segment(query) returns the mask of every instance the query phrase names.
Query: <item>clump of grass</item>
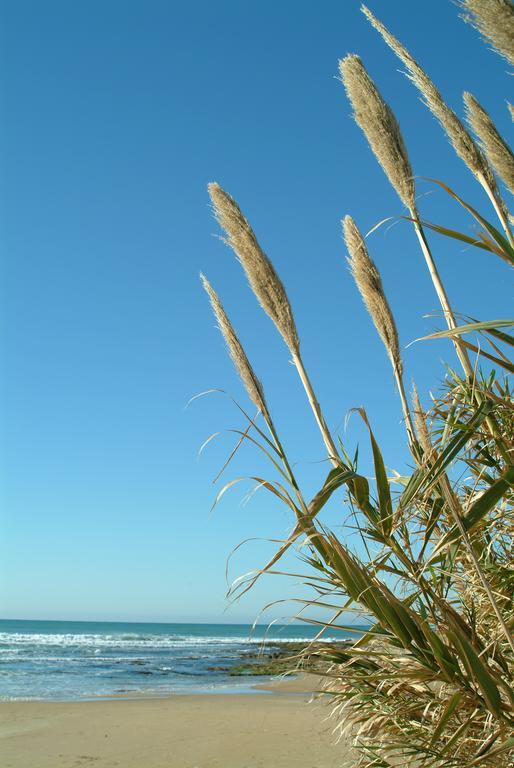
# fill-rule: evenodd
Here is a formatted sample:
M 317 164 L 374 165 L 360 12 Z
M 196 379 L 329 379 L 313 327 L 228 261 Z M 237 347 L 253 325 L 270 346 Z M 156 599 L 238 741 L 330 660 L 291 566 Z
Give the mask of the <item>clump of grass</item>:
M 250 419 L 241 437 L 265 452 L 280 479 L 253 478 L 294 514 L 294 529 L 264 568 L 237 583 L 231 595 L 242 595 L 265 572 L 276 572 L 275 565 L 293 543 L 303 540 L 301 559 L 310 568 L 305 581 L 315 594 L 301 599 L 303 619 L 331 633 L 348 630 L 343 618 L 350 611 L 369 627 L 348 646 L 326 643 L 305 649 L 305 658 L 316 656 L 339 732 L 353 745 L 360 768 L 509 768 L 514 764 L 514 574 L 514 402 L 509 378 L 514 369 L 509 350 L 514 344 L 511 320 L 473 321 L 458 325 L 426 238 L 425 226 L 514 263 L 512 242 L 443 182 L 439 184 L 473 216 L 483 230 L 475 239 L 448 227 L 423 222 L 416 206 L 414 177 L 398 122 L 357 56 L 349 55 L 341 62 L 341 73 L 357 121 L 402 203 L 407 207 L 449 327 L 426 338 L 450 338 L 462 365 L 463 376 L 449 368 L 444 385 L 425 409 L 414 385 L 410 407 L 403 382 L 404 368 L 397 326 L 378 269 L 354 220 L 347 215 L 342 222 L 350 270 L 390 360 L 401 403 L 413 467 L 407 475 L 389 477 L 379 443 L 364 408 L 357 409 L 369 433 L 373 478 L 362 475 L 358 463 L 330 431 L 300 356 L 299 335 L 284 286 L 234 199 L 215 184 L 209 188 L 216 216 L 245 271 L 253 291 L 288 346 L 333 466 L 309 502 L 269 413 L 261 386 L 213 288 L 202 278 L 232 358 L 250 397 L 264 418 L 265 428 Z M 483 148 L 477 147 L 456 115 L 446 106 L 430 80 L 398 41 L 366 10 L 368 17 L 406 64 L 411 75 L 447 131 L 454 148 L 499 202 L 489 177 L 487 156 L 504 179 L 510 179 L 512 154 L 483 109 L 467 94 L 468 118 Z M 337 494 L 352 522 L 335 533 L 320 518 L 326 503 Z M 470 1 L 463 4 L 481 18 L 482 32 L 493 39 L 490 17 L 486 31 L 484 12 L 504 3 Z M 326 619 L 312 618 L 307 609 L 322 605 Z M 361 543 L 354 548 L 347 533 L 357 531 Z M 469 338 L 480 333 L 480 347 Z

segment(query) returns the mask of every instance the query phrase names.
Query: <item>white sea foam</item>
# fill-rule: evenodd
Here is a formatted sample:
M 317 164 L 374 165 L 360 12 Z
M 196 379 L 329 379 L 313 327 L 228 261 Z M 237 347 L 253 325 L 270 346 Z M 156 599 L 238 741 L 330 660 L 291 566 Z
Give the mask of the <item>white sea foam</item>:
M 263 637 L 249 637 L 208 636 L 202 637 L 190 635 L 164 635 L 88 634 L 0 633 L 0 644 L 5 648 L 0 648 L 0 652 L 11 652 L 17 647 L 35 646 L 37 647 L 48 646 L 101 648 L 129 648 L 148 649 L 171 648 L 208 645 L 257 645 L 263 643 Z M 278 644 L 292 642 L 309 642 L 306 637 L 282 638 L 269 637 L 265 641 L 270 644 Z M 327 643 L 339 639 L 333 637 L 321 639 Z

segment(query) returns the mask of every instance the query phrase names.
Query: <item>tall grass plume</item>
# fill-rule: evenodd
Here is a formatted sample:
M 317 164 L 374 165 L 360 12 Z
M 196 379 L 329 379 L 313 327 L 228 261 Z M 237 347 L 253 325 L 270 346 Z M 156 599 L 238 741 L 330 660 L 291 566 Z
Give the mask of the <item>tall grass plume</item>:
M 483 38 L 491 44 L 496 51 L 514 67 L 514 4 L 509 0 L 460 0 L 461 7 L 465 10 L 463 18 L 480 32 Z
M 262 414 L 267 414 L 268 410 L 262 386 L 249 361 L 242 345 L 229 319 L 217 294 L 203 272 L 200 276 L 202 284 L 207 294 L 220 331 L 226 344 L 229 354 L 251 400 Z
M 465 92 L 463 97 L 466 108 L 466 114 L 468 122 L 481 144 L 482 149 L 499 176 L 501 177 L 512 194 L 514 194 L 514 156 L 510 148 L 498 131 L 489 114 L 469 92 Z
M 265 311 L 274 323 L 291 351 L 299 351 L 299 340 L 292 310 L 284 287 L 270 260 L 261 248 L 251 227 L 234 198 L 217 183 L 209 183 L 208 188 L 216 217 L 221 227 L 226 232 L 226 242 L 232 247 L 244 269 L 252 289 Z
M 355 120 L 364 133 L 372 150 L 402 202 L 409 209 L 415 207 L 415 190 L 412 169 L 397 119 L 390 108 L 383 99 L 358 56 L 349 53 L 340 63 L 340 73 L 349 99 L 353 108 Z
M 455 151 L 474 175 L 487 193 L 505 230 L 509 232 L 508 221 L 508 215 L 505 204 L 498 190 L 492 170 L 487 160 L 459 118 L 443 99 L 440 92 L 431 79 L 406 48 L 376 17 L 364 4 L 361 9 L 371 24 L 379 33 L 386 43 L 406 67 L 408 77 L 419 91 L 427 106 L 440 123 Z

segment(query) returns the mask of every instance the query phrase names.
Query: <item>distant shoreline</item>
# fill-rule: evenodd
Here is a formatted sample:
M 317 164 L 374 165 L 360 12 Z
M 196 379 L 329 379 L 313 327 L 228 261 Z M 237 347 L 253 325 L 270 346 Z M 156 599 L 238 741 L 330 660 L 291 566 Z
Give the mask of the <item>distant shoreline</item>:
M 255 693 L 253 685 L 297 669 L 299 652 L 316 637 L 316 628 L 291 625 L 257 627 L 253 633 L 249 625 L 98 623 L 1 621 L 0 626 L 0 669 L 2 676 L 1 699 L 5 701 L 52 701 L 56 702 L 110 700 L 176 695 L 235 694 L 244 695 Z M 330 643 L 343 643 L 349 639 L 332 637 Z

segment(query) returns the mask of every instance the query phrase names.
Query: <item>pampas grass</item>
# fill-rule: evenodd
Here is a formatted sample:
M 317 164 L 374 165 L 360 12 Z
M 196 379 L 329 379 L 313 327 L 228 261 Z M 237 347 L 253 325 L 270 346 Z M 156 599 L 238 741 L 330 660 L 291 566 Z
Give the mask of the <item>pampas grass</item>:
M 403 380 L 403 366 L 397 329 L 395 321 L 384 291 L 380 274 L 374 262 L 370 257 L 363 238 L 352 217 L 346 216 L 343 220 L 343 235 L 349 255 L 348 262 L 352 274 L 367 309 L 389 357 L 400 397 L 405 421 L 410 443 L 414 444 L 415 434 L 407 402 Z
M 292 310 L 284 287 L 271 262 L 261 248 L 251 227 L 233 197 L 223 190 L 219 184 L 212 182 L 208 187 L 216 218 L 226 234 L 226 241 L 236 254 L 245 272 L 251 287 L 264 310 L 273 321 L 287 345 L 292 352 L 299 352 L 299 341 Z
M 409 77 L 420 92 L 427 106 L 438 120 L 446 133 L 455 151 L 473 173 L 477 176 L 486 176 L 488 171 L 483 157 L 473 140 L 457 116 L 444 101 L 438 89 L 426 73 L 409 52 L 387 29 L 364 4 L 362 10 L 366 17 L 374 28 L 380 33 L 384 40 L 405 66 Z
M 383 342 L 389 357 L 393 366 L 402 372 L 402 363 L 397 328 L 388 302 L 384 292 L 381 277 L 375 264 L 370 257 L 363 238 L 351 216 L 346 216 L 343 220 L 343 233 L 349 256 L 348 262 L 355 281 L 374 324 Z
M 412 397 L 414 420 L 415 427 L 417 438 L 423 450 L 426 459 L 430 459 L 433 454 L 433 448 L 426 420 L 426 413 L 422 407 L 418 391 L 415 383 L 412 388 Z
M 268 410 L 262 386 L 256 375 L 250 363 L 235 331 L 227 316 L 220 299 L 205 275 L 201 274 L 200 279 L 207 294 L 220 331 L 225 341 L 229 354 L 251 400 L 262 414 L 268 415 Z
M 324 417 L 300 353 L 300 344 L 292 310 L 286 291 L 272 263 L 262 250 L 251 227 L 235 200 L 216 183 L 209 183 L 208 189 L 217 219 L 227 236 L 226 241 L 233 249 L 242 265 L 252 289 L 265 312 L 271 318 L 287 345 L 292 355 L 292 359 L 307 395 L 312 410 L 330 459 L 334 466 L 339 466 L 338 452 Z
M 454 328 L 456 324 L 455 317 L 447 294 L 441 279 L 421 224 L 415 201 L 415 189 L 411 166 L 398 122 L 365 69 L 359 57 L 349 54 L 340 63 L 340 71 L 346 91 L 353 108 L 355 120 L 363 131 L 373 152 L 386 174 L 392 186 L 408 209 L 413 222 L 420 246 L 449 328 Z M 457 354 L 467 376 L 472 376 L 472 369 L 466 352 L 458 338 L 454 342 Z
M 370 438 L 365 474 L 359 469 L 359 450 L 352 457 L 340 438 L 331 435 L 301 359 L 299 337 L 285 289 L 236 202 L 216 184 L 209 187 L 217 217 L 244 268 L 253 291 L 287 343 L 333 465 L 308 504 L 267 409 L 263 391 L 213 289 L 203 280 L 230 353 L 252 400 L 263 413 L 271 438 L 252 422 L 243 436 L 255 429 L 249 444 L 263 448 L 280 480 L 253 478 L 295 515 L 295 527 L 265 567 L 237 584 L 232 593 L 243 594 L 263 572 L 285 573 L 276 565 L 288 548 L 302 536 L 300 557 L 307 572 L 303 578 L 312 595 L 297 600 L 303 606 L 298 616 L 325 633 L 347 632 L 343 616 L 350 611 L 355 622 L 369 625 L 353 643 L 343 645 L 326 641 L 317 651 L 337 731 L 350 740 L 357 755 L 355 768 L 510 768 L 514 763 L 514 613 L 512 563 L 514 551 L 514 403 L 509 379 L 484 368 L 491 359 L 498 370 L 514 371 L 507 352 L 513 343 L 508 321 L 473 322 L 458 326 L 428 244 L 416 206 L 414 183 L 407 152 L 395 117 L 357 57 L 351 54 L 341 62 L 341 73 L 358 122 L 382 168 L 410 214 L 449 328 L 427 337 L 452 339 L 466 376 L 444 368 L 444 385 L 431 398 L 430 412 L 424 410 L 414 386 L 411 412 L 405 395 L 399 334 L 378 270 L 354 221 L 349 215 L 342 221 L 350 270 L 390 360 L 401 399 L 414 466 L 405 466 L 402 475 L 389 470 L 366 410 L 356 407 Z M 485 184 L 486 158 L 472 139 L 409 54 L 400 48 L 453 138 L 452 145 L 462 155 L 466 155 Z M 511 247 L 477 210 L 471 209 L 485 231 L 477 245 L 512 262 Z M 485 136 L 482 109 L 468 96 L 473 127 L 494 164 L 490 130 Z M 373 359 L 366 370 L 356 370 L 344 345 L 347 323 L 337 337 L 346 376 L 375 377 Z M 337 534 L 321 519 L 326 501 L 338 495 Z M 481 356 L 481 348 L 461 338 L 472 332 L 481 333 L 494 351 L 471 361 L 467 351 Z M 474 246 L 475 241 L 452 228 L 426 224 L 442 234 Z M 494 290 L 487 273 L 479 290 Z M 470 211 L 470 207 L 446 185 L 446 189 Z M 384 382 L 374 382 L 378 392 Z
M 505 231 L 513 243 L 508 222 L 506 207 L 498 191 L 492 170 L 486 158 L 477 146 L 459 118 L 443 99 L 439 91 L 427 74 L 408 51 L 373 14 L 364 4 L 361 9 L 371 24 L 380 34 L 386 43 L 402 62 L 406 68 L 408 76 L 421 94 L 427 106 L 440 123 L 455 151 L 474 175 L 487 193 Z
M 391 109 L 382 98 L 378 90 L 368 74 L 360 58 L 350 53 L 340 63 L 340 73 L 349 99 L 353 108 L 355 120 L 364 133 L 372 150 L 402 202 L 409 209 L 415 208 L 415 191 L 412 170 L 399 125 Z
M 501 56 L 514 66 L 514 6 L 510 0 L 461 0 L 460 4 L 466 12 L 463 17 L 467 22 L 473 25 Z
M 463 97 L 466 108 L 466 114 L 469 125 L 479 140 L 483 150 L 489 161 L 510 191 L 514 195 L 514 156 L 510 148 L 500 134 L 486 110 L 482 107 L 472 94 L 465 92 Z

